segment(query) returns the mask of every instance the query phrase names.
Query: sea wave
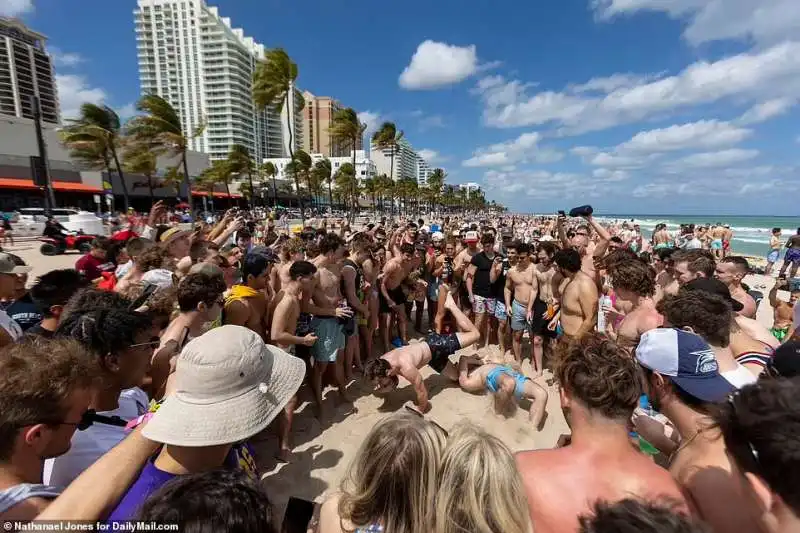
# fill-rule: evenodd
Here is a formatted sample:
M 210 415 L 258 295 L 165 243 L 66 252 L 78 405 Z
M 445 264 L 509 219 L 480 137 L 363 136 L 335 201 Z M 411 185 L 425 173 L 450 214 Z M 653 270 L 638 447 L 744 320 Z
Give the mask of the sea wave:
M 641 219 L 633 218 L 633 222 L 638 225 L 643 229 L 652 231 L 657 224 L 666 223 L 669 231 L 680 229 L 681 223 L 675 222 L 668 219 Z M 735 235 L 737 233 L 763 235 L 767 237 L 771 234 L 772 228 L 744 226 L 730 226 Z M 610 217 L 597 217 L 601 220 L 609 222 L 617 222 L 630 221 L 630 219 L 622 219 Z M 787 228 L 782 228 L 782 235 L 787 236 L 795 233 L 795 229 Z M 734 235 L 734 240 L 745 240 Z M 744 241 L 747 242 L 763 242 L 761 241 Z

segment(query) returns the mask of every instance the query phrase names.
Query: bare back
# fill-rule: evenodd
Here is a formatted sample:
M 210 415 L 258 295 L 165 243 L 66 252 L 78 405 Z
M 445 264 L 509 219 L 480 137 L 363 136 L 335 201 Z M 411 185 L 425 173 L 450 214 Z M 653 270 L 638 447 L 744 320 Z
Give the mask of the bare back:
M 569 336 L 576 336 L 583 322 L 592 319 L 596 312 L 599 295 L 596 284 L 590 276 L 580 271 L 570 281 L 564 289 L 561 304 L 561 323 L 565 334 Z
M 631 447 L 626 449 L 578 448 L 573 446 L 552 450 L 541 450 L 517 453 L 516 459 L 518 470 L 522 476 L 529 504 L 530 515 L 537 533 L 552 533 L 573 532 L 578 529 L 578 515 L 590 513 L 593 504 L 598 500 L 616 501 L 631 497 L 650 499 L 666 497 L 683 502 L 684 498 L 679 487 L 667 472 Z

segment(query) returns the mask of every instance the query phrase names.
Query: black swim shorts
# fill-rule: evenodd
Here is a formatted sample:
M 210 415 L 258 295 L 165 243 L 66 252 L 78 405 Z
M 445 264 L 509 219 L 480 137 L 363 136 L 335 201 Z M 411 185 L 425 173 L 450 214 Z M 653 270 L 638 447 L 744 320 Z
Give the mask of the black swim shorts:
M 405 304 L 406 300 L 406 296 L 401 286 L 399 286 L 393 289 L 387 289 L 388 294 L 395 304 L 400 305 Z M 389 301 L 384 298 L 383 291 L 379 291 L 379 307 L 381 313 L 390 313 L 393 309 L 390 305 Z
M 449 356 L 453 354 L 461 348 L 461 346 L 456 333 L 446 334 L 431 333 L 426 337 L 425 342 L 429 345 L 431 352 L 431 359 L 428 365 L 436 371 L 440 373 L 443 371 L 449 361 Z
M 557 335 L 554 330 L 549 330 L 547 327 L 551 321 L 543 317 L 544 313 L 548 310 L 548 305 L 537 297 L 534 302 L 534 305 L 532 311 L 532 319 L 530 324 L 531 334 L 538 337 L 554 339 Z

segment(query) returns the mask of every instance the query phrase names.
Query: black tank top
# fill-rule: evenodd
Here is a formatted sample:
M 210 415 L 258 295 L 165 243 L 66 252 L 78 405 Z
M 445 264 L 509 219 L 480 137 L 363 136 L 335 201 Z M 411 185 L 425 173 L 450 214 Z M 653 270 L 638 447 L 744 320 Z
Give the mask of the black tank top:
M 348 266 L 353 268 L 355 270 L 356 274 L 354 281 L 354 285 L 357 296 L 362 286 L 362 279 L 363 273 L 361 267 L 355 262 L 349 259 L 344 259 L 342 263 L 343 263 L 343 268 Z M 342 296 L 346 298 L 347 296 L 344 278 L 342 276 L 341 283 L 341 290 Z

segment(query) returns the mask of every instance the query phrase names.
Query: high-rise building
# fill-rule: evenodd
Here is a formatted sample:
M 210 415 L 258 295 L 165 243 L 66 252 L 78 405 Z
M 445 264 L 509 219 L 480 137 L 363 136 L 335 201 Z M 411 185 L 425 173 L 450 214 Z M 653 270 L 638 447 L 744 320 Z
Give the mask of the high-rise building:
M 140 81 L 142 93 L 155 93 L 167 100 L 176 109 L 185 132 L 190 134 L 204 124 L 205 128 L 201 135 L 189 141 L 190 149 L 209 154 L 212 160 L 225 158 L 233 144 L 245 145 L 256 161 L 283 155 L 285 131 L 278 113 L 271 109 L 257 111 L 252 99 L 252 77 L 258 63 L 264 56 L 264 46 L 245 36 L 242 30 L 232 26 L 229 18 L 221 16 L 217 8 L 207 5 L 204 0 L 139 0 L 134 13 Z M 295 145 L 299 146 L 303 135 L 298 132 Z
M 51 58 L 45 50 L 46 37 L 28 28 L 19 20 L 0 17 L 0 114 L 32 119 L 34 115 L 33 110 L 33 96 L 39 97 L 43 121 L 55 124 L 60 122 L 59 104 Z
M 417 170 L 416 179 L 419 186 L 427 186 L 428 177 L 433 173 L 433 169 L 430 166 L 426 160 L 419 156 L 418 155 L 417 162 Z
M 307 90 L 303 94 L 305 101 L 305 106 L 302 112 L 303 128 L 303 150 L 309 153 L 319 153 L 329 157 L 345 157 L 351 153 L 348 143 L 335 142 L 328 133 L 334 114 L 343 108 L 337 100 L 326 96 L 316 96 Z M 363 150 L 363 139 L 358 139 L 356 150 Z
M 385 174 L 396 181 L 405 178 L 418 179 L 418 156 L 408 141 L 404 137 L 397 142 L 395 147 L 381 149 L 371 142 L 370 156 L 376 167 L 379 174 Z M 394 152 L 394 160 L 392 165 L 392 152 Z

